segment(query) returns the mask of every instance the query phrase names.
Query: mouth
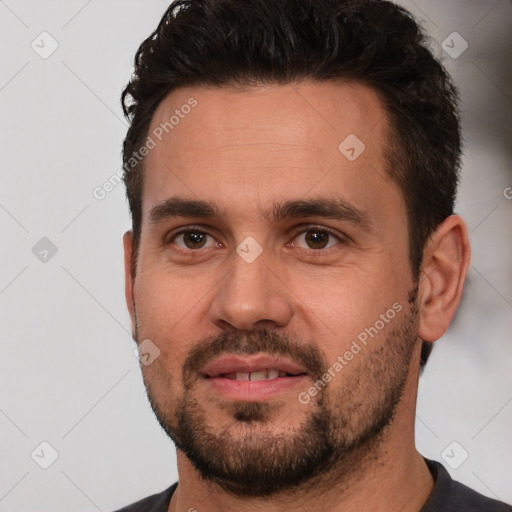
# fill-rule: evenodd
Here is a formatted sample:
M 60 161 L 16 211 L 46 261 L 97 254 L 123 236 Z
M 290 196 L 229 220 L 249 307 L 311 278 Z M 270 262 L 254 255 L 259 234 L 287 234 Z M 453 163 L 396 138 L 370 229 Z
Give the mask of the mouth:
M 245 357 L 232 355 L 220 357 L 206 366 L 201 374 L 206 384 L 212 391 L 232 400 L 255 401 L 267 400 L 298 386 L 299 382 L 303 384 L 308 375 L 307 370 L 303 367 L 283 358 L 276 358 L 260 354 Z
M 238 372 L 224 373 L 219 375 L 218 377 L 233 380 L 258 381 L 267 380 L 271 380 L 284 377 L 293 377 L 298 376 L 275 368 L 270 368 L 249 372 Z

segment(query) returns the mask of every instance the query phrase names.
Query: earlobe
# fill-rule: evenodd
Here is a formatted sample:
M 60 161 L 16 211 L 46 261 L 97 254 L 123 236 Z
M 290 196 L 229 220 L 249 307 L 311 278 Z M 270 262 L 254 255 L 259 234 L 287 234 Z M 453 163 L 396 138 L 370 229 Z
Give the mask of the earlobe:
M 131 321 L 132 333 L 135 334 L 135 322 L 134 299 L 134 294 L 133 290 L 134 286 L 134 277 L 132 271 L 133 249 L 133 232 L 130 230 L 123 235 L 124 259 L 125 283 L 125 296 L 128 310 L 130 315 Z
M 433 342 L 440 338 L 447 330 L 454 316 L 460 301 L 470 261 L 470 247 L 466 225 L 462 218 L 457 215 L 452 215 L 443 221 L 429 239 L 424 249 L 422 269 L 419 287 L 419 335 L 423 340 Z

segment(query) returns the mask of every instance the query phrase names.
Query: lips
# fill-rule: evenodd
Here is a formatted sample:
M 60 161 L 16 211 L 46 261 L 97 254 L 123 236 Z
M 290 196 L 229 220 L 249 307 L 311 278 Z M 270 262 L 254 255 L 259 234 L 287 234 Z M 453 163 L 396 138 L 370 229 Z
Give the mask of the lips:
M 284 377 L 291 377 L 304 375 L 308 373 L 306 369 L 283 358 L 275 358 L 264 355 L 246 356 L 225 356 L 217 359 L 205 367 L 202 374 L 206 378 L 223 378 L 233 380 L 257 381 L 266 380 L 271 380 Z
M 280 357 L 274 357 L 262 354 L 253 355 L 230 355 L 222 356 L 206 365 L 200 374 L 202 378 L 202 385 L 206 386 L 206 394 L 214 393 L 226 399 L 234 401 L 253 402 L 267 401 L 275 398 L 282 397 L 287 393 L 297 392 L 298 388 L 304 388 L 305 380 L 309 378 L 307 370 L 303 367 L 287 359 Z

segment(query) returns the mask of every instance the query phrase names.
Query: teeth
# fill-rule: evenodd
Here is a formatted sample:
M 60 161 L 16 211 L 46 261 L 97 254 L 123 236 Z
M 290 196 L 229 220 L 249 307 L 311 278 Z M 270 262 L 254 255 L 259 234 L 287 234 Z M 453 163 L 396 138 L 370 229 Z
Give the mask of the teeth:
M 221 375 L 225 378 L 232 380 L 259 381 L 264 380 L 270 380 L 275 379 L 279 377 L 284 377 L 288 375 L 287 373 L 274 368 L 264 369 L 259 371 L 251 372 L 236 372 L 228 373 Z
M 259 371 L 250 373 L 250 380 L 253 381 L 257 381 L 266 380 L 267 378 L 267 370 L 263 370 Z
M 275 369 L 269 369 L 267 379 L 274 379 L 279 377 L 279 370 Z

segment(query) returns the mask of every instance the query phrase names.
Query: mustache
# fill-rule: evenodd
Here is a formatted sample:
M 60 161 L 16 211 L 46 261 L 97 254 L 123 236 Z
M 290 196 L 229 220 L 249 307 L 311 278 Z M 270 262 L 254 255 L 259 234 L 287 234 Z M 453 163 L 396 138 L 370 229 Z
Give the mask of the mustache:
M 309 374 L 313 376 L 315 381 L 327 371 L 327 364 L 323 353 L 312 343 L 298 342 L 285 335 L 278 334 L 273 331 L 261 330 L 252 332 L 230 331 L 224 332 L 216 336 L 210 336 L 192 348 L 185 361 L 182 370 L 182 377 L 186 388 L 190 387 L 199 374 L 200 370 L 210 361 L 224 354 L 247 355 L 262 353 L 270 355 L 287 357 L 305 367 Z

